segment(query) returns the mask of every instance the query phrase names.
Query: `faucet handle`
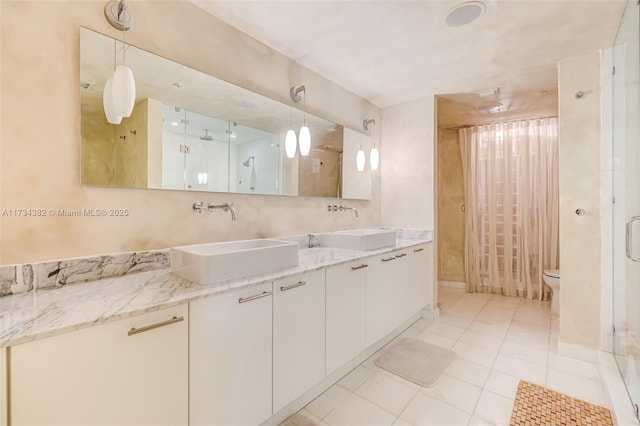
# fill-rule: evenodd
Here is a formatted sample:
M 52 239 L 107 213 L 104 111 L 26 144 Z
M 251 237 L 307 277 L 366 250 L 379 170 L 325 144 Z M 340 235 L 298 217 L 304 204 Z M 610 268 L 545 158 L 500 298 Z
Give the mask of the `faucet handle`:
M 192 209 L 197 213 L 202 213 L 202 210 L 204 206 L 204 203 L 201 201 L 197 201 L 192 205 Z

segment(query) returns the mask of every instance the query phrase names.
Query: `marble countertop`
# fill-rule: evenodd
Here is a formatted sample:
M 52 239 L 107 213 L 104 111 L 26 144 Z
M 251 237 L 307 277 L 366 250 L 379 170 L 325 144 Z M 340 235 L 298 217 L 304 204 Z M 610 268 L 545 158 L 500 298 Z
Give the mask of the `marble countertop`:
M 303 248 L 299 249 L 299 265 L 270 273 L 257 275 L 210 285 L 202 285 L 185 280 L 171 273 L 170 268 L 112 278 L 107 278 L 91 282 L 9 296 L 0 298 L 0 348 L 34 340 L 181 304 L 237 288 L 259 284 L 269 281 L 389 252 L 432 241 L 430 233 L 428 238 L 396 239 L 396 245 L 379 250 L 359 251 L 323 247 Z

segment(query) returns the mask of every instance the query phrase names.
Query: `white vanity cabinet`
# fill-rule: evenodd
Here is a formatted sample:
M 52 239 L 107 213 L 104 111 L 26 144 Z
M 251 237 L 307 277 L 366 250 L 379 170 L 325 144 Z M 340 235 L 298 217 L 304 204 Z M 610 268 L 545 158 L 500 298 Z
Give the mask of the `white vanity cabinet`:
M 366 293 L 366 346 L 372 345 L 392 331 L 396 326 L 398 296 L 399 287 L 407 284 L 398 276 L 399 270 L 399 259 L 395 257 L 395 253 L 389 253 L 382 255 L 374 256 L 366 260 L 369 265 L 367 270 Z
M 325 375 L 325 270 L 323 269 L 281 279 L 274 282 L 273 288 L 273 412 L 277 412 L 323 379 Z
M 189 339 L 189 424 L 194 425 L 254 425 L 262 423 L 272 415 L 272 283 L 233 290 L 189 303 L 190 322 Z
M 421 309 L 428 305 L 433 305 L 433 277 L 431 271 L 433 271 L 433 243 L 427 243 L 405 249 L 408 254 L 407 259 L 409 265 L 408 268 L 411 272 L 409 307 L 411 313 L 416 313 Z
M 10 425 L 186 425 L 188 420 L 188 305 L 174 307 L 9 347 L 8 354 Z
M 397 260 L 393 262 L 395 270 L 395 273 L 392 279 L 388 284 L 392 287 L 394 292 L 393 307 L 393 319 L 394 329 L 399 326 L 413 315 L 417 313 L 419 309 L 412 309 L 416 302 L 412 300 L 417 282 L 416 277 L 418 274 L 416 270 L 422 266 L 413 263 L 410 256 L 411 248 L 406 248 L 392 253 Z
M 366 283 L 366 271 L 370 258 L 326 268 L 326 374 L 329 375 L 365 349 L 366 342 L 365 327 Z

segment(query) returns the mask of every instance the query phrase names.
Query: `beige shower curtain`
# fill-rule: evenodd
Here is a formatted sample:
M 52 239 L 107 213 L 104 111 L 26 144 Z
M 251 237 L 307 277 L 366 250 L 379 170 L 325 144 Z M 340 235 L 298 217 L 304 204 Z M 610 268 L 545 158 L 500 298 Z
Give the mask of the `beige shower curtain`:
M 543 273 L 545 269 L 557 269 L 559 262 L 558 228 L 559 224 L 558 203 L 558 142 L 557 117 L 495 124 L 459 129 L 465 189 L 465 275 L 467 292 L 486 292 L 537 299 L 543 299 Z

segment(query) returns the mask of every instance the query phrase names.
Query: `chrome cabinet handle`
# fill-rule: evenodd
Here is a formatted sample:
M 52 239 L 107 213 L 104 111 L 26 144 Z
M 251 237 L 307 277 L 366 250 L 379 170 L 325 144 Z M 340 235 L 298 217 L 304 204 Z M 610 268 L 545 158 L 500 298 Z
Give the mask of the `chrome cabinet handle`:
M 424 248 L 417 248 L 419 249 L 414 249 L 413 252 L 415 253 L 420 252 L 424 250 Z
M 294 288 L 302 286 L 308 284 L 304 281 L 300 281 L 296 283 L 291 285 L 285 286 L 281 286 L 280 289 L 283 292 Z
M 396 260 L 396 257 L 390 257 L 388 258 L 382 258 L 381 260 L 382 262 L 386 262 Z
M 633 222 L 640 220 L 640 216 L 631 216 L 628 220 L 625 227 L 626 235 L 626 257 L 635 262 L 640 262 L 640 257 L 633 256 Z
M 128 332 L 128 336 L 130 336 L 148 331 L 165 326 L 183 321 L 185 317 L 179 316 L 181 317 L 174 316 L 173 318 L 168 320 L 142 327 L 138 328 L 132 327 Z
M 365 268 L 369 266 L 368 264 L 362 264 L 359 266 L 351 267 L 352 270 L 357 270 Z
M 264 291 L 262 293 L 244 298 L 239 298 L 238 302 L 241 304 L 265 297 L 269 296 L 273 293 L 272 292 Z
M 404 253 L 400 253 L 402 254 L 399 254 L 394 257 L 399 258 L 406 256 L 408 254 Z

